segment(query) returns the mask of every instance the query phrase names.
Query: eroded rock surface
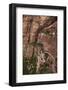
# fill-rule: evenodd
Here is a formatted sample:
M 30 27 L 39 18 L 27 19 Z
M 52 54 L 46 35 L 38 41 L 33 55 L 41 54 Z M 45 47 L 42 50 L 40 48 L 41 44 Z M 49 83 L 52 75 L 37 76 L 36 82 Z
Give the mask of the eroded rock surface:
M 21 17 L 23 18 L 23 30 L 23 32 L 22 30 L 23 36 L 22 35 L 23 39 L 23 43 L 24 51 L 23 49 L 24 56 L 23 63 L 24 61 L 23 68 L 23 74 L 35 74 L 50 73 L 56 73 L 57 71 L 57 17 L 55 16 L 39 16 L 25 15 Z

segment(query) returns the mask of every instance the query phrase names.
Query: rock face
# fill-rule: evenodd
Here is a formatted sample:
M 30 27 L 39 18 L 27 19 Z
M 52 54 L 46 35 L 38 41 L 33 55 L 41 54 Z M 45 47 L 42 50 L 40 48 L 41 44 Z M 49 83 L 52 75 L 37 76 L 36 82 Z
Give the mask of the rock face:
M 24 52 L 23 59 L 24 57 L 23 62 L 23 74 L 37 74 L 52 73 L 57 73 L 57 17 L 55 16 L 40 16 L 28 15 L 24 15 L 22 16 L 23 22 L 22 20 L 23 24 L 22 22 L 23 26 L 23 32 L 22 30 L 23 36 L 23 54 Z

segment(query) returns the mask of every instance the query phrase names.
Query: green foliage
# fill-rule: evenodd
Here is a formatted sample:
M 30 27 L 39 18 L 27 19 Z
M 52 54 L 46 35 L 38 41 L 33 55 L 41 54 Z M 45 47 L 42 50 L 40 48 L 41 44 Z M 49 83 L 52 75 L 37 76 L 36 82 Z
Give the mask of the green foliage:
M 31 42 L 33 43 L 29 43 L 32 45 L 36 47 L 36 46 L 41 47 L 43 46 L 43 44 L 39 42 Z
M 52 72 L 49 68 L 49 64 L 45 63 L 47 64 L 44 64 L 44 65 L 40 67 L 40 75 L 42 73 L 43 74 L 47 73 L 45 74 L 49 73 L 53 73 Z
M 37 44 L 36 42 L 37 46 L 42 47 L 43 45 L 43 44 L 38 42 Z
M 27 75 L 31 74 L 42 74 L 49 73 L 53 73 L 51 69 L 49 69 L 50 60 L 47 61 L 48 55 L 49 54 L 45 53 L 45 57 L 46 63 L 45 63 L 42 65 L 40 65 L 39 72 L 38 73 L 36 72 L 37 58 L 35 55 L 32 55 L 34 56 L 29 59 L 25 57 L 23 57 L 23 74 L 25 75 L 29 74 Z
M 41 31 L 41 33 L 44 33 L 46 35 L 50 35 L 50 31 Z
M 31 42 L 30 45 L 35 46 L 36 46 L 36 42 Z
M 23 74 L 29 74 L 29 72 L 27 68 L 27 65 L 29 65 L 29 62 L 27 58 L 25 57 L 23 57 Z
M 24 56 L 23 65 L 23 74 L 35 74 L 36 72 L 36 59 L 37 61 L 36 56 L 31 57 L 30 59 L 28 59 L 25 57 Z
M 49 68 L 49 64 L 52 64 L 52 61 L 48 60 L 48 55 L 49 57 L 48 53 L 45 53 L 45 63 L 44 64 L 40 66 L 40 71 L 39 69 L 40 74 L 44 74 L 47 73 L 45 74 L 49 73 L 53 73 L 51 69 Z
M 49 53 L 45 53 L 45 59 L 46 61 L 49 55 L 47 54 Z

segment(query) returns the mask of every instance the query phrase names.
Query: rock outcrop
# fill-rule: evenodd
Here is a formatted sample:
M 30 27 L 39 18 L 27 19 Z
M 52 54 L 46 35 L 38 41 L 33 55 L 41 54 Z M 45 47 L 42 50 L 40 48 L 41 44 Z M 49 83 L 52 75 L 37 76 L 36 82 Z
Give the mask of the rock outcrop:
M 56 73 L 57 71 L 57 17 L 55 16 L 40 16 L 24 15 L 23 17 L 22 15 L 23 21 L 23 30 L 22 28 L 23 32 L 22 30 L 23 36 L 22 35 L 23 39 L 23 45 L 24 61 L 23 70 L 23 74 L 35 74 L 50 73 Z M 31 66 L 30 71 L 28 68 Z

